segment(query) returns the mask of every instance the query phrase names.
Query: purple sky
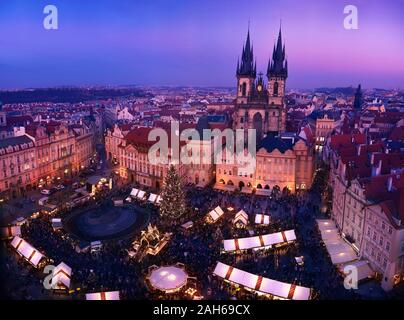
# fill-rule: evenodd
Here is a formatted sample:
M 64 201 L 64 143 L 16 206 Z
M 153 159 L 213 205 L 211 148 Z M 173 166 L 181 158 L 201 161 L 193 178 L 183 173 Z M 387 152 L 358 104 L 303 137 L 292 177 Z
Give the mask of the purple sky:
M 289 66 L 288 88 L 308 88 L 324 86 L 347 86 L 361 83 L 365 87 L 403 88 L 404 79 L 403 0 L 377 0 L 304 0 L 260 0 L 250 1 L 228 0 L 143 0 L 130 1 L 98 0 L 34 0 L 0 0 L 0 88 L 35 87 L 66 85 L 107 84 L 234 86 L 236 63 L 245 40 L 249 18 L 251 35 L 258 63 L 258 69 L 264 72 L 282 19 L 282 26 Z M 46 4 L 55 4 L 59 11 L 59 30 L 44 30 L 42 23 L 44 16 L 43 9 Z M 344 30 L 344 5 L 355 4 L 359 12 L 359 30 Z

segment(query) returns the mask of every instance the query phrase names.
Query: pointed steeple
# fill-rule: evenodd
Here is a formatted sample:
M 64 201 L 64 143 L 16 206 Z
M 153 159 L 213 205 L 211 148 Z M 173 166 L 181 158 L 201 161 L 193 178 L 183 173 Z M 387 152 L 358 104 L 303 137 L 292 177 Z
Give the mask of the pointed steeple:
M 268 69 L 267 73 L 268 77 L 272 76 L 283 77 L 287 77 L 287 63 L 285 62 L 286 54 L 285 48 L 285 44 L 282 43 L 282 36 L 281 25 L 279 31 L 279 32 L 277 40 L 276 45 L 274 44 L 272 55 L 272 60 L 271 62 L 271 58 L 268 63 Z
M 238 64 L 237 71 L 237 76 L 245 76 L 254 77 L 255 79 L 256 73 L 254 66 L 254 61 L 253 46 L 251 45 L 251 41 L 249 27 L 248 29 L 247 36 L 245 44 L 243 47 L 242 53 L 241 60 Z

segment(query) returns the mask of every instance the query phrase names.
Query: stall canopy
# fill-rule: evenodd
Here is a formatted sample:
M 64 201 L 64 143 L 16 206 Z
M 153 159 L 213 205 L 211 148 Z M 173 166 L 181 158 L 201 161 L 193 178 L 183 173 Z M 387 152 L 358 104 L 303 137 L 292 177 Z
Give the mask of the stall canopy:
M 90 293 L 86 294 L 86 300 L 120 300 L 120 295 L 119 291 L 109 291 L 111 292 L 106 292 Z
M 212 223 L 217 221 L 224 213 L 224 212 L 219 205 L 216 208 L 209 212 L 207 217 Z
M 67 291 L 70 287 L 72 270 L 70 267 L 63 262 L 62 262 L 58 265 L 57 265 L 53 272 L 52 284 L 52 288 L 57 289 L 67 289 Z
M 156 204 L 160 204 L 162 200 L 162 197 L 159 195 L 158 195 L 156 200 Z
M 63 227 L 61 218 L 54 218 L 51 220 L 52 228 L 55 230 L 61 229 Z
M 237 188 L 233 185 L 229 185 L 218 183 L 217 182 L 214 186 L 214 189 L 219 190 L 230 192 L 232 192 Z
M 362 260 L 358 260 L 356 261 L 347 263 L 341 266 L 340 270 L 343 274 L 344 272 L 344 268 L 348 266 L 352 268 L 352 267 L 356 268 L 356 269 L 358 273 L 358 281 L 360 281 L 366 279 L 373 278 L 375 274 L 375 273 L 369 265 L 368 261 Z
M 153 193 L 152 192 L 149 196 L 148 201 L 152 203 L 156 203 L 158 197 L 159 196 Z
M 233 221 L 234 224 L 236 224 L 240 223 L 246 225 L 248 224 L 248 215 L 244 210 L 240 210 L 238 213 L 237 212 Z
M 193 222 L 191 221 L 189 221 L 181 225 L 182 228 L 186 230 L 192 228 L 193 226 Z
M 141 190 L 140 189 L 137 195 L 137 198 L 141 200 L 143 200 L 145 196 L 146 192 L 145 194 L 145 191 Z
M 215 275 L 227 281 L 243 286 L 259 293 L 267 294 L 285 299 L 294 300 L 310 300 L 311 292 L 310 288 L 299 286 L 294 284 L 290 284 L 270 279 L 247 272 L 222 263 L 218 262 L 213 273 Z
M 44 255 L 37 250 L 27 242 L 21 238 L 17 236 L 15 236 L 12 241 L 11 243 L 12 247 L 14 247 L 18 253 L 24 257 L 27 261 L 35 267 L 37 267 L 44 256 Z
M 255 219 L 255 223 L 258 224 L 265 225 L 269 225 L 270 220 L 270 216 L 268 215 L 260 214 L 256 214 Z
M 224 251 L 236 251 L 252 249 L 257 249 L 284 244 L 292 242 L 296 240 L 296 236 L 294 230 L 285 231 L 271 234 L 250 237 L 246 238 L 230 239 L 223 241 L 224 247 Z
M 325 220 L 317 220 L 317 224 L 320 231 L 321 235 L 323 241 L 326 246 L 328 252 L 334 265 L 343 264 L 356 260 L 358 258 L 356 253 L 352 247 L 348 243 L 343 240 L 339 234 L 334 222 L 329 219 Z
M 271 194 L 271 190 L 267 189 L 256 189 L 255 194 L 261 196 L 270 196 Z
M 8 226 L 6 227 L 1 227 L 0 230 L 0 238 L 3 239 L 9 239 L 15 236 L 20 236 L 21 234 L 21 227 L 19 226 Z
M 242 193 L 248 194 L 252 194 L 253 190 L 252 188 L 248 187 L 243 187 L 241 190 Z
M 139 189 L 135 188 L 134 187 L 131 191 L 130 196 L 135 197 L 136 197 L 139 191 Z

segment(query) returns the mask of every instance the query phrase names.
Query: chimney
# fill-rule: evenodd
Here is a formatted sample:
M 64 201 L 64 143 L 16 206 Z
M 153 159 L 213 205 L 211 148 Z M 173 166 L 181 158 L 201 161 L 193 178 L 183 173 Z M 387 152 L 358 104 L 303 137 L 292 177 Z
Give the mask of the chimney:
M 394 177 L 390 176 L 387 181 L 387 188 L 389 192 L 391 192 L 393 188 L 393 178 Z
M 372 177 L 379 176 L 381 174 L 381 170 L 382 162 L 380 159 L 377 164 L 378 165 L 373 165 L 372 168 Z

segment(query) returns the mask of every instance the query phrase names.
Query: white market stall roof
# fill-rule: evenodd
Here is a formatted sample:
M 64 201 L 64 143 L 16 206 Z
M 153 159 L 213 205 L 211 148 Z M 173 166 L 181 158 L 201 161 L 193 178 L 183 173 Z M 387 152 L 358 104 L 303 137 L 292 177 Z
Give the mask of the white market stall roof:
M 275 245 L 292 242 L 296 240 L 296 236 L 294 230 L 287 230 L 289 231 L 284 231 L 271 234 L 262 235 L 244 238 L 232 239 L 224 240 L 223 243 L 224 247 L 224 251 L 235 251 L 262 248 Z
M 110 292 L 106 292 L 90 293 L 86 294 L 86 300 L 120 300 L 120 295 L 119 291 L 108 291 Z
M 139 190 L 138 195 L 137 193 L 137 198 L 141 200 L 143 200 L 145 196 L 146 192 L 142 190 Z
M 321 236 L 329 254 L 334 265 L 343 264 L 356 260 L 358 258 L 356 253 L 354 249 L 346 242 L 342 239 L 333 221 L 329 219 L 323 220 L 317 220 L 317 223 L 320 230 Z
M 219 183 L 217 183 L 214 185 L 214 189 L 219 190 L 231 192 L 232 192 L 237 188 L 233 185 L 227 185 Z
M 52 288 L 59 289 L 64 289 L 62 288 L 68 289 L 70 288 L 72 269 L 68 265 L 63 262 L 62 262 L 58 265 L 57 265 L 53 272 L 52 284 Z
M 343 272 L 344 268 L 347 266 L 351 267 L 355 267 L 358 273 L 358 281 L 374 277 L 375 273 L 370 266 L 368 261 L 364 260 L 358 260 L 356 261 L 347 263 L 341 266 L 340 270 Z
M 248 194 L 252 194 L 253 190 L 252 188 L 248 187 L 242 187 L 241 192 L 244 193 Z
M 208 217 L 214 222 L 216 222 L 224 213 L 220 206 L 217 206 L 217 207 L 208 213 Z
M 256 214 L 255 218 L 255 222 L 256 224 L 269 225 L 270 221 L 270 216 L 268 215 L 260 214 Z
M 130 191 L 130 196 L 135 197 L 136 197 L 139 191 L 140 190 L 136 188 L 132 188 L 131 193 Z
M 188 229 L 192 228 L 193 224 L 193 221 L 189 221 L 185 223 L 180 226 L 184 229 Z
M 1 227 L 0 230 L 0 238 L 3 239 L 8 239 L 13 237 L 14 236 L 20 236 L 21 234 L 21 227 L 19 226 L 9 226 L 5 227 Z
M 57 229 L 61 229 L 63 227 L 61 218 L 52 218 L 51 222 L 52 226 L 52 228 L 56 230 Z
M 233 221 L 234 224 L 240 222 L 247 226 L 248 222 L 248 215 L 244 210 L 240 210 L 238 213 L 237 212 Z
M 227 281 L 243 286 L 260 293 L 268 294 L 285 299 L 294 300 L 309 300 L 311 295 L 311 289 L 309 288 L 295 285 L 273 280 L 244 271 L 222 263 L 218 262 L 213 273 L 215 275 Z
M 256 189 L 255 194 L 261 196 L 270 196 L 271 194 L 271 190 L 267 189 Z
M 168 266 L 164 267 L 161 267 L 153 270 L 148 277 L 149 281 L 153 288 L 166 292 L 173 292 L 178 290 L 186 284 L 188 279 L 188 275 L 184 269 L 177 266 Z
M 159 196 L 153 193 L 151 193 L 148 199 L 148 201 L 152 203 L 156 203 L 159 197 Z
M 12 241 L 11 243 L 12 247 L 14 247 L 19 254 L 21 255 L 30 263 L 35 267 L 37 267 L 39 263 L 44 256 L 44 255 L 37 250 L 27 242 L 21 238 L 17 236 L 15 236 Z

